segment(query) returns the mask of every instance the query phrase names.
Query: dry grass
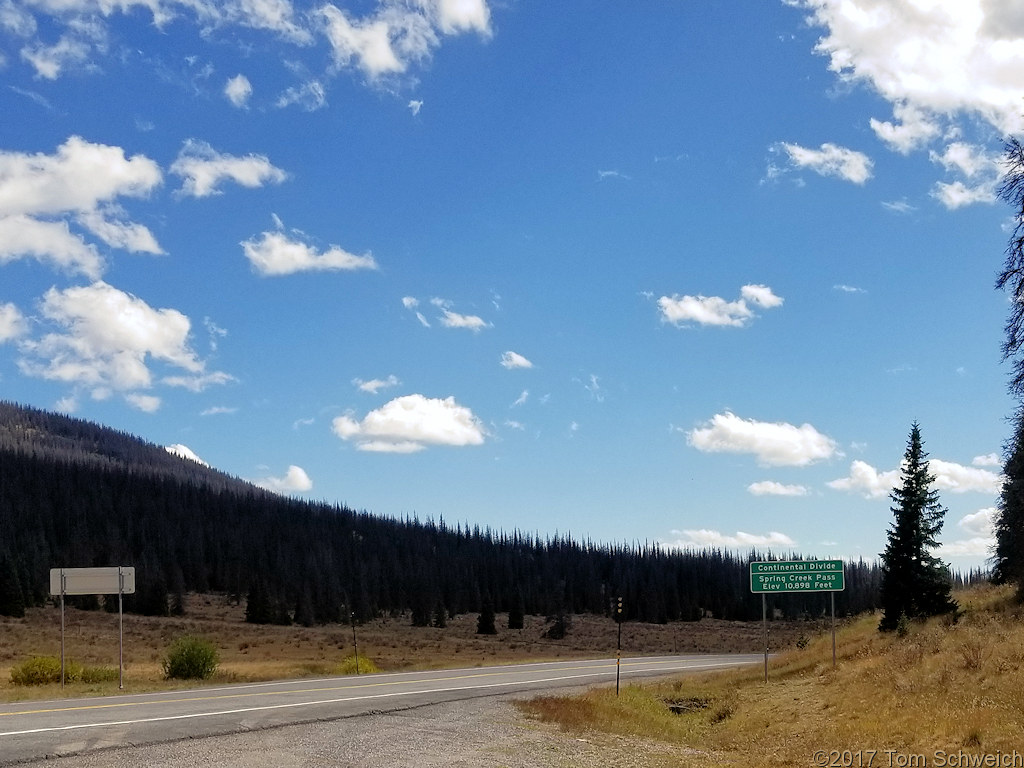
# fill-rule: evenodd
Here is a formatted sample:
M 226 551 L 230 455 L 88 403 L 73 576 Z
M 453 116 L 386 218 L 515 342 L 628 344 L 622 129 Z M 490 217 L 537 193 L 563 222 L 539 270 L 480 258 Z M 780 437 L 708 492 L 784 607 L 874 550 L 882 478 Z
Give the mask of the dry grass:
M 1010 590 L 986 587 L 958 595 L 964 613 L 957 624 L 941 619 L 915 625 L 905 638 L 877 633 L 877 617 L 867 616 L 842 629 L 837 636 L 838 668 L 832 669 L 830 634 L 820 635 L 803 649 L 789 651 L 770 665 L 770 684 L 764 685 L 762 668 L 654 684 L 627 686 L 617 701 L 613 690 L 594 690 L 579 697 L 538 699 L 521 704 L 528 713 L 573 731 L 597 730 L 632 737 L 655 739 L 685 748 L 686 765 L 809 765 L 816 750 L 878 751 L 874 765 L 890 765 L 887 749 L 895 755 L 927 755 L 927 765 L 941 764 L 935 751 L 976 754 L 1024 752 L 1021 735 L 1024 716 L 1024 623 L 1018 610 L 1009 602 Z
M 340 665 L 352 654 L 352 630 L 347 624 L 307 628 L 251 625 L 244 622 L 244 605 L 234 605 L 220 595 L 188 595 L 185 618 L 157 618 L 126 615 L 124 621 L 125 689 L 132 692 L 170 688 L 185 684 L 162 681 L 161 662 L 170 644 L 181 635 L 193 635 L 209 639 L 218 648 L 221 664 L 212 684 L 339 674 Z M 570 634 L 558 643 L 542 638 L 546 624 L 541 617 L 527 617 L 524 630 L 506 630 L 507 616 L 498 615 L 496 636 L 476 636 L 476 615 L 464 615 L 451 619 L 445 629 L 411 627 L 409 617 L 377 620 L 356 628 L 360 656 L 385 671 L 490 665 L 511 662 L 614 655 L 617 628 L 610 620 L 591 616 L 575 616 Z M 117 693 L 117 683 L 75 683 L 62 692 L 59 686 L 19 687 L 10 684 L 10 669 L 34 655 L 60 655 L 60 613 L 52 607 L 31 609 L 23 620 L 0 617 L 0 700 Z M 719 651 L 725 650 L 755 652 L 763 649 L 760 624 L 707 620 L 664 625 L 624 624 L 622 635 L 626 655 Z M 66 609 L 66 656 L 85 666 L 118 666 L 118 615 Z M 773 624 L 773 647 L 794 647 L 798 636 L 815 633 L 817 625 L 807 622 Z

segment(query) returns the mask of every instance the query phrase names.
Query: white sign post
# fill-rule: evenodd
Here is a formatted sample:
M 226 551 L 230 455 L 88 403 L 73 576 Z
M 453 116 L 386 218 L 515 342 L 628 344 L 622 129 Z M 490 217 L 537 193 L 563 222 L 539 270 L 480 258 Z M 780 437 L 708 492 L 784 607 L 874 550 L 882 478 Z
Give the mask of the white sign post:
M 50 596 L 60 596 L 61 616 L 61 684 L 63 689 L 65 682 L 65 595 L 118 595 L 119 629 L 119 689 L 123 689 L 123 594 L 135 594 L 135 567 L 116 566 L 112 567 L 77 568 L 54 568 L 50 570 Z

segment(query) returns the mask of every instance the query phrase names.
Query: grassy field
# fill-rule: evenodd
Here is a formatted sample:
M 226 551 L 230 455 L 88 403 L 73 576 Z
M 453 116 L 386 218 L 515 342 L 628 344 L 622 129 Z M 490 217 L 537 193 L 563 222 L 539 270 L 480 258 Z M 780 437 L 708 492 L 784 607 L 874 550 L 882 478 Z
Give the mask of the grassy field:
M 352 628 L 344 624 L 314 627 L 253 625 L 244 623 L 244 605 L 236 605 L 219 595 L 188 595 L 185 618 L 124 617 L 125 689 L 133 692 L 181 686 L 162 679 L 161 664 L 169 646 L 178 636 L 193 635 L 208 639 L 217 647 L 222 664 L 212 684 L 350 673 L 345 660 L 353 655 Z M 356 627 L 359 655 L 370 658 L 383 671 L 489 665 L 507 662 L 614 655 L 617 629 L 609 618 L 577 615 L 566 639 L 557 642 L 543 638 L 546 623 L 542 617 L 527 617 L 524 630 L 506 630 L 507 616 L 498 615 L 496 636 L 476 636 L 476 614 L 452 618 L 446 628 L 414 628 L 407 616 L 378 620 Z M 118 693 L 116 674 L 113 682 L 69 684 L 62 692 L 59 685 L 24 687 L 11 684 L 10 669 L 35 655 L 60 655 L 60 612 L 55 606 L 31 609 L 23 620 L 0 617 L 0 700 Z M 762 652 L 761 624 L 706 619 L 700 622 L 657 625 L 626 623 L 623 627 L 624 655 L 725 651 Z M 118 668 L 118 615 L 67 608 L 65 633 L 66 657 L 86 666 Z M 772 648 L 794 647 L 799 638 L 814 636 L 824 626 L 810 622 L 772 623 Z
M 596 732 L 672 746 L 651 764 L 681 766 L 765 766 L 1024 765 L 1024 615 L 1005 589 L 985 587 L 956 595 L 963 613 L 956 623 L 941 618 L 912 626 L 907 636 L 877 633 L 878 616 L 865 616 L 842 628 L 838 634 L 838 667 L 832 668 L 831 635 L 820 635 L 804 648 L 789 650 L 771 663 L 769 684 L 764 683 L 762 667 L 704 677 L 626 686 L 618 699 L 613 689 L 596 689 L 579 697 L 542 697 L 519 705 L 534 718 L 557 723 L 572 733 Z M 971 762 L 986 757 L 993 762 Z

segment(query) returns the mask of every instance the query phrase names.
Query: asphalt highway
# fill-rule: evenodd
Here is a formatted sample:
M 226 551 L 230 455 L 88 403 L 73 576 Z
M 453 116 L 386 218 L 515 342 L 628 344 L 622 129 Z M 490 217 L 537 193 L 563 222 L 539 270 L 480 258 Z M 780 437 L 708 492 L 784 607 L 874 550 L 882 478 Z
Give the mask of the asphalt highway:
M 372 713 L 388 712 L 463 699 L 598 684 L 615 684 L 616 659 L 597 659 L 491 667 L 295 680 L 99 698 L 20 702 L 0 705 L 0 765 L 90 752 L 114 747 L 135 746 L 243 732 L 285 725 L 338 719 Z M 623 658 L 620 672 L 623 680 L 680 673 L 707 671 L 763 662 L 763 655 L 726 654 Z

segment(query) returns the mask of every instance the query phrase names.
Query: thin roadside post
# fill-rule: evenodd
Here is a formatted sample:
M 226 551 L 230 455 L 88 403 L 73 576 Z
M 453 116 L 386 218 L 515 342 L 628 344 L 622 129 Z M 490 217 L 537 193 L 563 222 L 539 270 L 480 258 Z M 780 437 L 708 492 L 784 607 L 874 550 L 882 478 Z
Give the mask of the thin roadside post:
M 621 659 L 622 616 L 623 604 L 621 595 L 617 600 L 616 617 L 618 626 L 617 643 L 616 678 L 616 696 L 619 697 L 620 683 Z

